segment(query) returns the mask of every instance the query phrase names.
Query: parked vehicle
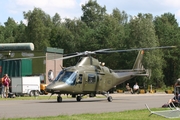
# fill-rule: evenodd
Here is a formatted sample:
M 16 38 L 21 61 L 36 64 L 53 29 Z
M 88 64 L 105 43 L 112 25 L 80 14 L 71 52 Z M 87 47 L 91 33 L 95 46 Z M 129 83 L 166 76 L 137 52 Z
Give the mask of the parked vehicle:
M 30 76 L 26 77 L 12 77 L 11 80 L 11 92 L 15 94 L 17 97 L 17 95 L 24 96 L 26 94 L 30 96 L 38 96 L 40 93 L 40 77 L 38 76 Z

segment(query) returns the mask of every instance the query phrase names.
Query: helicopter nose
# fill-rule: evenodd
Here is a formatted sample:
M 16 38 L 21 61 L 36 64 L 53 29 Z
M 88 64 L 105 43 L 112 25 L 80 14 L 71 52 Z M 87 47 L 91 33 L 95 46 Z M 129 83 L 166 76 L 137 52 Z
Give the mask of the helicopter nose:
M 57 92 L 55 91 L 59 92 L 64 90 L 62 89 L 66 88 L 64 87 L 68 85 L 63 83 L 55 84 L 52 83 L 47 86 L 46 87 L 46 91 L 52 93 Z
M 46 91 L 51 93 L 51 92 L 55 91 L 53 90 L 53 86 L 51 85 L 46 86 L 46 90 L 45 88 Z

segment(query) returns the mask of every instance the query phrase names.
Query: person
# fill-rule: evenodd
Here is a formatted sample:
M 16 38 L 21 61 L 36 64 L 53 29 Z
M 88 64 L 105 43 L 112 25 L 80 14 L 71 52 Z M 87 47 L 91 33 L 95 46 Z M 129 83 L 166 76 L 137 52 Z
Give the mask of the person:
M 178 78 L 175 84 L 175 86 L 176 86 L 180 85 L 180 78 Z
M 126 84 L 126 89 L 132 93 L 133 93 L 132 89 L 129 85 L 129 83 Z
M 4 90 L 6 97 L 7 98 L 8 98 L 9 88 L 10 83 L 10 79 L 8 75 L 9 74 L 5 74 L 3 77 L 3 83 L 2 83 L 4 86 Z
M 52 82 L 54 78 L 53 70 L 52 72 L 51 68 L 48 72 L 48 78 L 49 82 Z
M 179 103 L 180 101 L 180 94 L 178 94 L 177 91 L 172 99 L 170 99 L 169 98 L 168 105 L 172 103 L 175 105 Z
M 139 91 L 139 87 L 137 81 L 133 87 L 133 91 L 134 93 Z
M 5 74 L 1 79 L 1 97 L 4 98 L 5 97 L 4 94 L 5 96 L 4 89 L 4 83 L 3 85 L 4 81 L 4 78 Z

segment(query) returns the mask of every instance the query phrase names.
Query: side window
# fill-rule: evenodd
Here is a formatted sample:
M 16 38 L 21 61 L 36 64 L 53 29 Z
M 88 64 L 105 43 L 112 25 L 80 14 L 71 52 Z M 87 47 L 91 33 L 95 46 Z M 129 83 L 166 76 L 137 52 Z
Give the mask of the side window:
M 83 75 L 81 74 L 79 74 L 79 77 L 77 82 L 80 84 L 82 84 L 82 79 Z
M 99 66 L 95 66 L 97 70 L 98 69 L 101 70 L 101 67 Z
M 88 83 L 92 83 L 92 84 L 96 82 L 96 76 L 93 74 L 88 74 Z

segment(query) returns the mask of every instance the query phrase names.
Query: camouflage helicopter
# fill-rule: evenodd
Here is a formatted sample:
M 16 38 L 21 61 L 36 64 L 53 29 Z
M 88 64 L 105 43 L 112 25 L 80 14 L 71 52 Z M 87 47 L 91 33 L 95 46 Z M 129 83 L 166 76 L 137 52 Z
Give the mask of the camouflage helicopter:
M 89 97 L 95 97 L 97 93 L 98 94 L 101 94 L 105 96 L 109 102 L 112 102 L 112 98 L 107 91 L 111 89 L 111 88 L 137 76 L 147 76 L 149 75 L 147 71 L 143 66 L 141 60 L 142 62 L 143 55 L 145 50 L 148 50 L 162 48 L 172 48 L 176 46 L 163 46 L 163 47 L 141 48 L 136 49 L 118 50 L 104 49 L 93 51 L 87 51 L 78 53 L 74 53 L 66 55 L 65 55 L 61 58 L 57 58 L 60 59 L 67 59 L 79 56 L 83 56 L 77 63 L 75 66 L 64 68 L 59 73 L 55 79 L 48 85 L 47 84 L 46 91 L 50 93 L 52 94 L 50 95 L 57 94 L 58 94 L 57 98 L 57 102 L 62 102 L 62 99 L 61 94 L 69 94 L 76 98 L 77 101 L 81 101 L 82 97 L 85 95 L 89 95 Z M 99 61 L 91 56 L 93 54 L 107 54 L 117 52 L 136 51 L 134 50 L 139 51 L 139 52 L 135 61 L 134 65 L 132 69 L 126 70 L 120 70 L 116 71 L 109 68 L 100 63 Z

